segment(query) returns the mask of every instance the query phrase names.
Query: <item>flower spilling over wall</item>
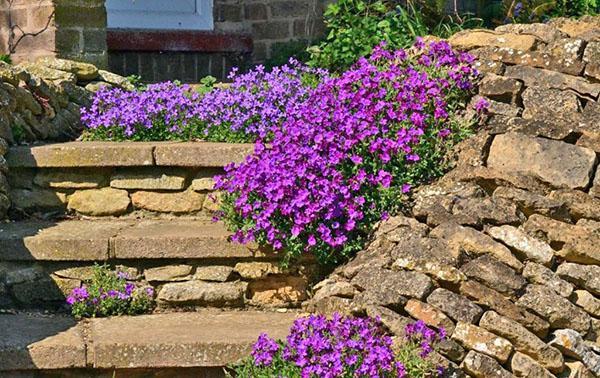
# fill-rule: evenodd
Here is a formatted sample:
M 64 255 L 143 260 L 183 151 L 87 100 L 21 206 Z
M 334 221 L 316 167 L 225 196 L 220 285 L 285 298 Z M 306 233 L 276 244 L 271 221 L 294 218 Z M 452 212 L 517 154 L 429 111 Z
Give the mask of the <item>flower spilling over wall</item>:
M 288 64 L 266 72 L 263 66 L 259 66 L 247 73 L 238 75 L 235 68 L 230 75 L 231 84 L 212 88 L 201 88 L 203 93 L 193 90 L 192 86 L 169 82 L 153 84 L 139 90 L 129 91 L 116 88 L 103 88 L 95 94 L 92 105 L 88 108 L 83 108 L 81 119 L 86 128 L 86 139 L 113 140 L 204 140 L 222 142 L 253 142 L 260 138 L 264 140 L 272 136 L 272 130 L 281 126 L 286 116 L 286 109 L 296 106 L 303 102 L 312 88 L 328 75 L 326 71 L 307 67 L 292 58 Z
M 311 251 L 324 263 L 338 262 L 360 249 L 376 221 L 400 210 L 402 196 L 411 186 L 439 174 L 441 160 L 447 148 L 469 128 L 458 117 L 473 86 L 472 81 L 477 74 L 471 65 L 473 58 L 469 55 L 453 51 L 446 42 L 436 42 L 426 45 L 421 40 L 409 51 L 399 50 L 391 52 L 380 45 L 369 58 L 361 58 L 353 68 L 337 77 L 327 77 L 303 102 L 288 107 L 281 128 L 272 128 L 273 136 L 267 141 L 260 139 L 255 146 L 255 152 L 240 164 L 227 167 L 226 174 L 218 179 L 216 187 L 226 193 L 222 216 L 235 232 L 234 240 L 241 242 L 257 241 L 285 252 L 288 259 Z
M 285 341 L 275 341 L 263 333 L 253 347 L 251 357 L 235 369 L 239 377 L 328 377 L 409 377 L 436 376 L 442 371 L 431 360 L 431 355 L 437 344 L 446 337 L 444 330 L 434 331 L 421 322 L 410 324 L 406 327 L 406 338 L 395 345 L 391 337 L 387 335 L 379 320 L 366 317 L 343 317 L 335 313 L 331 319 L 314 315 L 297 319 L 291 328 Z
M 140 314 L 148 312 L 153 308 L 154 304 L 153 299 L 154 295 L 154 291 L 152 287 L 138 287 L 133 283 L 128 281 L 129 278 L 126 272 L 113 272 L 106 266 L 95 266 L 93 269 L 93 275 L 90 281 L 80 287 L 73 289 L 71 293 L 67 298 L 67 304 L 71 306 L 71 310 L 73 315 L 78 318 L 85 317 L 99 317 L 117 315 L 129 315 Z

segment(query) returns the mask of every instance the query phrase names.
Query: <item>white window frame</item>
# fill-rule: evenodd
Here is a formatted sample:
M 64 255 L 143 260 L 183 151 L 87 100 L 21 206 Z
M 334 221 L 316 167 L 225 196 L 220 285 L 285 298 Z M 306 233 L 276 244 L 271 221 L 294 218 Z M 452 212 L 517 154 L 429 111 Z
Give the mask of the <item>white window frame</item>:
M 124 29 L 185 30 L 214 30 L 213 9 L 213 0 L 106 0 L 107 20 L 107 28 Z M 185 1 L 191 5 L 191 9 L 177 9 L 177 2 Z

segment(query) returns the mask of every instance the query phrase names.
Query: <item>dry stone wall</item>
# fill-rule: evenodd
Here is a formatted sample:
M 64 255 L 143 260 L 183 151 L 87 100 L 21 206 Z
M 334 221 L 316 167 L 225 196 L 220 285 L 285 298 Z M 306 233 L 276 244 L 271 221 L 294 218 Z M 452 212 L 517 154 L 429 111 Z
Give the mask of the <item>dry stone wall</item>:
M 583 18 L 579 21 L 559 19 L 543 24 L 502 26 L 495 31 L 467 31 L 449 38 L 452 45 L 477 55 L 479 67 L 485 74 L 479 86 L 479 97 L 486 97 L 491 104 L 487 123 L 476 135 L 461 144 L 456 152 L 457 166 L 437 182 L 417 189 L 410 214 L 389 219 L 379 225 L 369 246 L 355 258 L 316 286 L 314 297 L 305 303 L 309 311 L 355 313 L 380 316 L 385 326 L 398 338 L 402 338 L 405 324 L 418 318 L 433 327 L 444 327 L 451 337 L 441 345 L 437 357 L 453 376 L 490 377 L 600 377 L 600 189 L 598 155 L 600 151 L 600 18 Z
M 19 65 L 9 65 L 0 61 L 0 219 L 4 218 L 10 206 L 7 181 L 8 167 L 3 156 L 7 153 L 9 145 L 42 141 L 61 141 L 74 139 L 80 135 L 82 129 L 80 121 L 80 107 L 89 104 L 92 94 L 102 86 L 116 86 L 130 88 L 131 84 L 124 78 L 98 68 L 90 64 L 54 58 L 43 58 L 34 63 L 23 63 Z

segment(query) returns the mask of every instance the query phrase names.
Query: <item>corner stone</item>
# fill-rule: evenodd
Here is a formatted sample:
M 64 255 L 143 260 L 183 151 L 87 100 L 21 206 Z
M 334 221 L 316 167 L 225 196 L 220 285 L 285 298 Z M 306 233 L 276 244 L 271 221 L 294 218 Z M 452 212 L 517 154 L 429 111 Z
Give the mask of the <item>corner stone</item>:
M 78 191 L 69 197 L 68 209 L 84 215 L 95 216 L 112 216 L 121 215 L 128 211 L 130 203 L 129 195 L 127 191 L 109 188 L 97 189 Z

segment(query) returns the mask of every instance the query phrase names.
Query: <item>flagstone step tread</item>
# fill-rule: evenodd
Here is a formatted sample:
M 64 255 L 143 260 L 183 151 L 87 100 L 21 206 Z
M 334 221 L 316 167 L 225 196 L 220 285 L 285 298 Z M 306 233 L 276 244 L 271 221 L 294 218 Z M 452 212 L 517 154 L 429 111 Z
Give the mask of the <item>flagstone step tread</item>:
M 92 319 L 78 322 L 66 316 L 56 315 L 7 314 L 0 317 L 0 371 L 63 369 L 88 367 L 101 369 L 199 367 L 214 367 L 227 366 L 249 355 L 252 345 L 260 334 L 265 332 L 275 338 L 284 338 L 298 314 L 294 312 L 280 313 L 276 312 L 204 310 L 190 313 L 172 313 Z
M 177 219 L 169 220 L 114 220 L 70 220 L 55 222 L 31 221 L 0 223 L 0 261 L 30 261 L 34 260 L 51 261 L 102 261 L 110 259 L 121 259 L 228 258 L 242 258 L 263 257 L 268 255 L 255 247 L 228 242 L 229 233 L 221 223 L 214 223 L 208 220 Z
M 193 142 L 66 142 L 32 146 L 17 146 L 10 148 L 6 156 L 7 161 L 10 168 L 28 168 L 103 167 L 148 166 L 210 167 L 222 167 L 232 162 L 242 161 L 253 149 L 253 144 L 229 143 Z

